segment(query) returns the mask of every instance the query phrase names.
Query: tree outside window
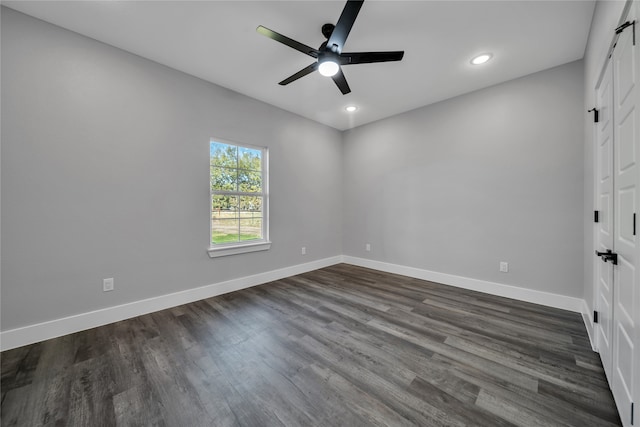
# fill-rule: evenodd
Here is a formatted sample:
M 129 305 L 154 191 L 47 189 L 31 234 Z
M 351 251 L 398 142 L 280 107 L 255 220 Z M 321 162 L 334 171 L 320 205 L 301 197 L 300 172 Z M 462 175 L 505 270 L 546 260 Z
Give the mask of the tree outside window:
M 265 148 L 249 147 L 211 140 L 210 145 L 211 224 L 211 245 L 229 245 L 246 242 L 266 240 L 266 217 L 265 213 L 266 193 Z

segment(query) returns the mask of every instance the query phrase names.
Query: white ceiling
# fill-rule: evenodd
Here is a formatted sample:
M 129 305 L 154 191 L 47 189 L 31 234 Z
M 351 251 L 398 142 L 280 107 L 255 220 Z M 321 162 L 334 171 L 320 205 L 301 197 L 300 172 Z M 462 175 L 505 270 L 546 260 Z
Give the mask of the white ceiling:
M 344 6 L 345 1 L 108 1 L 2 1 L 3 5 L 109 44 L 338 129 L 344 130 L 485 87 L 579 59 L 583 57 L 595 3 L 591 1 L 481 1 L 365 1 L 345 45 L 345 51 L 405 50 L 405 56 L 401 62 L 344 66 L 344 73 L 352 89 L 350 94 L 342 95 L 331 79 L 313 73 L 287 86 L 278 86 L 278 82 L 313 62 L 312 58 L 258 34 L 254 29 L 261 25 L 316 48 L 325 40 L 319 30 L 323 24 L 336 22 Z M 494 59 L 483 66 L 472 66 L 469 61 L 475 54 L 492 51 Z M 351 103 L 360 107 L 356 113 L 346 113 L 343 108 Z

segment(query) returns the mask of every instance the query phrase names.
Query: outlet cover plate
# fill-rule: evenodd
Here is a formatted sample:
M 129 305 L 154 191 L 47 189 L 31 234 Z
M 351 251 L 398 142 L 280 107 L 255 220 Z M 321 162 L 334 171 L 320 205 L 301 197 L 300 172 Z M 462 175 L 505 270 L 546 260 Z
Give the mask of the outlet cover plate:
M 501 273 L 502 272 L 504 273 L 508 272 L 509 267 L 508 266 L 508 262 L 500 262 L 499 268 Z
M 114 278 L 107 278 L 103 280 L 103 290 L 104 292 L 113 291 L 114 289 Z

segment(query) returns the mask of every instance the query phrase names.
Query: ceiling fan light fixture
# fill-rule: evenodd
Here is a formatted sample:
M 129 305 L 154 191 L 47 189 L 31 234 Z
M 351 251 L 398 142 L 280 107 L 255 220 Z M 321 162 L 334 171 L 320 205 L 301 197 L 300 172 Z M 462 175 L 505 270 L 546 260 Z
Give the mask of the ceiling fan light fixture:
M 474 65 L 479 65 L 483 64 L 487 62 L 491 59 L 493 55 L 490 53 L 484 53 L 474 57 L 470 62 Z
M 339 70 L 339 66 L 338 63 L 330 59 L 319 62 L 318 70 L 320 74 L 327 77 L 331 77 L 337 74 Z
M 283 44 L 315 59 L 313 63 L 283 80 L 277 84 L 285 86 L 318 70 L 321 75 L 330 77 L 343 95 L 348 95 L 351 91 L 346 78 L 341 69 L 343 65 L 363 64 L 398 61 L 402 60 L 405 51 L 391 51 L 357 52 L 343 53 L 342 50 L 353 25 L 365 0 L 347 0 L 343 10 L 336 24 L 327 23 L 322 26 L 322 34 L 327 40 L 323 42 L 318 49 L 313 48 L 260 25 L 255 29 L 258 33 L 275 41 Z

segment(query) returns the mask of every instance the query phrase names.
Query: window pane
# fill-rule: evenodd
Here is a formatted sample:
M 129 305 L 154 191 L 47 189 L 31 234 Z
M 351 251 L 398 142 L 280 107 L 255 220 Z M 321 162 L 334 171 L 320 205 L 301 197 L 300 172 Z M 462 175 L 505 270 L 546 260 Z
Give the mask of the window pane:
M 212 219 L 221 219 L 238 218 L 238 196 L 220 195 L 212 195 Z
M 238 219 L 225 219 L 217 220 L 213 219 L 212 222 L 212 243 L 216 244 L 238 242 L 239 240 L 239 224 Z
M 240 240 L 243 241 L 261 239 L 262 237 L 262 218 L 255 218 L 253 219 L 240 219 Z
M 210 141 L 210 162 L 211 166 L 230 167 L 237 168 L 237 149 L 238 147 L 231 145 Z
M 249 218 L 262 217 L 262 207 L 263 197 L 241 196 L 239 203 L 240 217 Z
M 266 197 L 263 193 L 267 178 L 264 174 L 263 163 L 266 149 L 244 147 L 218 142 L 211 140 L 210 145 L 211 224 L 211 242 L 222 246 L 244 241 L 260 240 L 264 239 L 263 230 L 266 223 L 264 208 Z
M 257 171 L 243 170 L 238 170 L 238 177 L 239 191 L 243 192 L 260 193 L 262 190 L 262 179 L 261 172 Z
M 216 167 L 211 167 L 211 187 L 212 191 L 237 191 L 237 169 L 232 169 Z
M 258 171 L 262 170 L 261 163 L 262 151 L 257 149 L 252 149 L 244 147 L 238 147 L 238 168 L 243 169 Z

